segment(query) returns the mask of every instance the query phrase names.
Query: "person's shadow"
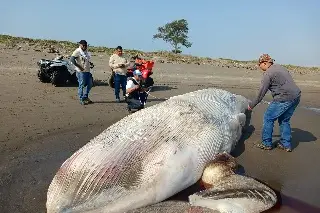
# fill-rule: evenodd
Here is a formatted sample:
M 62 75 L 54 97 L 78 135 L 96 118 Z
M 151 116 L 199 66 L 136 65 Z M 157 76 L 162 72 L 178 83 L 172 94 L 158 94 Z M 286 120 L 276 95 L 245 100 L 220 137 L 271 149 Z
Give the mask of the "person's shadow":
M 313 142 L 317 140 L 317 137 L 316 137 L 311 133 L 307 131 L 297 128 L 292 128 L 291 131 L 292 139 L 291 144 L 292 142 L 292 149 L 296 149 L 299 144 L 299 143 L 304 142 Z M 274 135 L 274 137 L 279 137 L 282 135 Z M 276 141 L 279 142 L 280 140 L 280 139 Z

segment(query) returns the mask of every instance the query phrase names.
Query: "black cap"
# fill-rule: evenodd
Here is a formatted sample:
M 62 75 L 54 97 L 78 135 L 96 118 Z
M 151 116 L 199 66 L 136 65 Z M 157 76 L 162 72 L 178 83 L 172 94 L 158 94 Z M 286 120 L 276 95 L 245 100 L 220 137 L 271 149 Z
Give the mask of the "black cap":
M 86 40 L 82 40 L 78 42 L 80 43 L 78 44 L 87 45 L 87 41 Z
M 117 45 L 116 50 L 122 50 L 122 46 L 118 46 Z

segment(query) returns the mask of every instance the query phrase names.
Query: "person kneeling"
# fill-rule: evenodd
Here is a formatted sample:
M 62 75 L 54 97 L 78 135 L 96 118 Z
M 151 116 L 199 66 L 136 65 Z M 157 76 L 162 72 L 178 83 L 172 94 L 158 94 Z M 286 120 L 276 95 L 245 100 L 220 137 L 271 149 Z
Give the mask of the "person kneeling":
M 147 98 L 147 94 L 143 88 L 141 86 L 142 73 L 138 70 L 135 70 L 133 73 L 133 77 L 128 78 L 126 86 L 126 101 L 128 105 L 128 110 L 129 112 L 133 109 L 139 110 L 144 108 L 144 104 L 145 104 Z

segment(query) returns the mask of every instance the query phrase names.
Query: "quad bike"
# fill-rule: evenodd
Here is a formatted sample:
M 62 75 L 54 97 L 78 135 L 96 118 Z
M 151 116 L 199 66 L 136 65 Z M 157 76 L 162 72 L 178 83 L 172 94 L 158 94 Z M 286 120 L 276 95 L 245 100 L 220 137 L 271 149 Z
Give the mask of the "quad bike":
M 40 59 L 37 63 L 37 64 L 39 68 L 37 75 L 40 81 L 44 83 L 50 83 L 54 85 L 55 86 L 62 86 L 68 84 L 78 84 L 78 82 L 76 74 L 76 69 L 75 71 L 74 66 L 69 60 L 65 60 L 64 61 L 63 56 L 58 56 L 52 60 L 44 59 Z M 90 61 L 90 68 L 92 69 L 94 66 Z
M 150 88 L 154 85 L 154 81 L 153 78 L 149 77 L 153 74 L 152 68 L 153 70 L 154 65 L 154 61 L 148 61 L 142 60 L 138 57 L 133 57 L 134 60 L 135 58 L 135 62 L 133 66 L 127 69 L 127 78 L 129 77 L 133 77 L 133 72 L 137 69 L 141 71 L 142 75 L 142 86 L 146 88 Z M 109 84 L 111 88 L 114 88 L 114 79 L 115 73 L 112 71 L 111 75 L 109 79 Z

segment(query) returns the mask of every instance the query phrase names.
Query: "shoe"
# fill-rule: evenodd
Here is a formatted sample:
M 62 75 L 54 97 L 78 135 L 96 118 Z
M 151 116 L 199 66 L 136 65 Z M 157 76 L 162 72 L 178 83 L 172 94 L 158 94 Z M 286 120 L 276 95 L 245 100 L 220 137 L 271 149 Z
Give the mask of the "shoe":
M 257 147 L 261 149 L 267 150 L 271 150 L 274 148 L 271 146 L 267 146 L 261 143 L 255 145 L 257 146 Z
M 119 103 L 120 103 L 120 98 L 116 98 L 116 102 Z
M 90 98 L 85 98 L 85 100 L 88 104 L 92 104 L 94 102 L 89 99 Z
M 277 148 L 281 149 L 287 152 L 292 152 L 292 149 L 290 148 L 286 148 L 280 143 L 278 143 L 277 146 Z
M 84 100 L 80 100 L 80 104 L 83 105 L 87 105 L 88 103 L 88 102 Z

